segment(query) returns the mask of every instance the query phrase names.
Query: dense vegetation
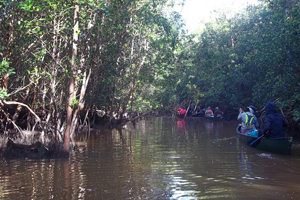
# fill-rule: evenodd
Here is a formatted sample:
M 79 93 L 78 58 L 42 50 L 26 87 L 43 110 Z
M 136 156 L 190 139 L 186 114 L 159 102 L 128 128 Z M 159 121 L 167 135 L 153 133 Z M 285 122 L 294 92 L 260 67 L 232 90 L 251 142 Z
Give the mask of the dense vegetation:
M 121 122 L 127 113 L 132 111 L 145 112 L 150 110 L 171 112 L 179 104 L 187 104 L 192 100 L 202 106 L 218 106 L 229 111 L 251 104 L 261 108 L 268 100 L 276 101 L 294 127 L 299 127 L 300 107 L 299 103 L 300 93 L 300 69 L 299 65 L 300 51 L 300 7 L 296 0 L 264 0 L 260 6 L 250 6 L 245 10 L 232 18 L 226 17 L 226 13 L 222 12 L 197 33 L 186 35 L 181 17 L 177 12 L 171 11 L 175 1 L 161 0 L 64 0 L 26 0 L 22 1 L 0 0 L 0 60 L 0 120 L 1 132 L 5 133 L 9 130 L 14 129 L 21 133 L 25 130 L 38 130 L 53 135 L 56 140 L 64 142 L 67 152 L 70 138 L 75 131 L 92 121 L 98 109 L 106 116 L 106 125 Z
M 300 99 L 300 65 L 299 61 L 300 55 L 299 45 L 300 41 L 300 6 L 298 1 L 272 0 L 265 0 L 258 6 L 249 6 L 242 12 L 232 18 L 226 18 L 229 14 L 223 11 L 212 21 L 205 24 L 205 28 L 193 36 L 183 38 L 176 55 L 176 67 L 170 74 L 165 76 L 164 89 L 161 93 L 161 102 L 171 105 L 170 103 L 185 102 L 186 107 L 191 100 L 198 103 L 201 107 L 214 106 L 220 107 L 229 114 L 238 114 L 239 107 L 245 108 L 249 105 L 254 105 L 261 110 L 268 101 L 275 101 L 290 124 L 290 128 L 299 129 Z M 169 102 L 165 103 L 166 95 Z

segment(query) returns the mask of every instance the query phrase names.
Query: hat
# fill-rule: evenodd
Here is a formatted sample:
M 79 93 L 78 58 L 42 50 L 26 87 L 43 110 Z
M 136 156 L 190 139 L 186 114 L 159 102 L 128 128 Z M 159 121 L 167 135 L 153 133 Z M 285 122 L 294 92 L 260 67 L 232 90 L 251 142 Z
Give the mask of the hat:
M 248 107 L 251 108 L 255 113 L 257 110 L 257 108 L 251 105 Z
M 253 106 L 252 105 L 248 107 L 247 107 L 252 114 L 254 114 L 254 111 L 255 113 L 257 109 Z
M 217 106 L 215 109 L 219 109 Z

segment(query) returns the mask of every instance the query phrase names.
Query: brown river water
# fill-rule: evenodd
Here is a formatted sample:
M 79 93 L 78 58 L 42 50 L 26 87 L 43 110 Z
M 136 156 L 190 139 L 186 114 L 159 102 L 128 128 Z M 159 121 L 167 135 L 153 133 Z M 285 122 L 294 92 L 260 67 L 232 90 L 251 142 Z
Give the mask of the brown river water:
M 78 146 L 71 151 L 70 158 L 45 160 L 0 160 L 0 199 L 27 200 L 42 200 L 46 199 L 65 200 L 85 199 L 90 200 L 137 200 L 141 199 L 158 200 L 233 199 L 261 199 L 265 200 L 284 199 L 300 199 L 300 142 L 294 142 L 291 155 L 281 155 L 261 151 L 239 141 L 235 132 L 238 121 L 208 121 L 203 118 L 190 118 L 184 121 L 168 117 L 157 117 L 139 120 L 135 126 L 131 125 L 122 131 L 112 130 L 102 130 L 92 132 L 88 135 L 77 136 L 77 141 L 73 143 Z

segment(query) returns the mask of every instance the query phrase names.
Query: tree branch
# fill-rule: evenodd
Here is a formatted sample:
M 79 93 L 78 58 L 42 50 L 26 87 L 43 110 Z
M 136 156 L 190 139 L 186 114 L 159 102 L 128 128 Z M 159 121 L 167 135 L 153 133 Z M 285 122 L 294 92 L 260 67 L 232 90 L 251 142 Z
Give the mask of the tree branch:
M 30 107 L 25 104 L 18 102 L 12 101 L 8 101 L 8 102 L 3 100 L 3 103 L 9 105 L 17 105 L 15 104 L 25 106 L 37 119 L 40 123 L 41 119 L 34 113 L 34 111 L 29 108 Z

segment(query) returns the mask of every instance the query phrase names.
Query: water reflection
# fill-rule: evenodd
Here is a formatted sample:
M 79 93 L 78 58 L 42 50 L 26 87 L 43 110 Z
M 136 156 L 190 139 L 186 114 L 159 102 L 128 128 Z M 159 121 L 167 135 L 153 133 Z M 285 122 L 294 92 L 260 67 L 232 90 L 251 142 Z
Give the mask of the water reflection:
M 177 124 L 177 128 L 180 129 L 185 130 L 186 122 L 186 120 L 182 119 L 178 119 L 176 120 Z
M 216 138 L 220 138 L 218 137 L 222 134 L 223 130 L 223 121 L 217 121 L 219 122 L 215 123 L 215 129 L 214 130 Z
M 135 128 L 128 125 L 126 129 L 118 130 L 104 130 L 92 132 L 90 135 L 82 134 L 77 135 L 73 144 L 73 148 L 69 159 L 45 160 L 40 161 L 30 160 L 1 160 L 0 165 L 0 186 L 2 199 L 65 199 L 69 200 L 78 199 L 172 199 L 270 199 L 296 199 L 300 197 L 300 186 L 298 182 L 300 175 L 298 168 L 300 163 L 300 156 L 285 156 L 261 152 L 242 143 L 235 137 L 236 122 L 220 121 L 209 121 L 199 118 L 183 120 L 178 120 L 170 118 L 149 118 L 137 122 Z
M 212 134 L 214 123 L 211 121 L 206 121 L 205 124 L 206 132 L 210 134 L 211 132 Z

